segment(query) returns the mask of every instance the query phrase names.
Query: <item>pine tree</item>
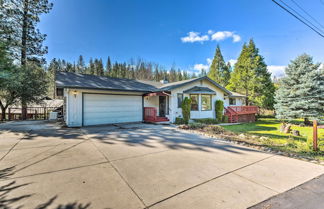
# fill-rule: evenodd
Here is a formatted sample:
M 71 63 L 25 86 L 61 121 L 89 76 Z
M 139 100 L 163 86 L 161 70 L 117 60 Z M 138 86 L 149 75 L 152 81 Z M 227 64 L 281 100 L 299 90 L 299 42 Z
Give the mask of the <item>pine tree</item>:
M 207 71 L 204 69 L 202 69 L 199 75 L 199 77 L 203 77 L 207 75 Z
M 39 67 L 46 62 L 43 57 L 47 52 L 47 48 L 42 45 L 47 35 L 41 33 L 37 27 L 37 25 L 40 21 L 40 16 L 50 11 L 53 5 L 47 0 L 2 0 L 0 8 L 0 28 L 5 30 L 0 31 L 0 39 L 6 42 L 13 57 L 15 59 L 20 61 L 21 69 L 23 71 L 27 69 L 31 69 L 30 66 L 34 67 L 35 63 Z M 24 121 L 27 117 L 27 103 L 28 103 L 35 98 L 21 96 L 22 114 L 22 118 Z M 39 89 L 41 93 L 43 86 L 38 86 L 34 85 L 34 90 Z M 43 82 L 35 82 L 35 84 L 43 85 Z M 26 82 L 29 80 L 22 80 L 22 82 Z M 27 84 L 23 83 L 22 86 Z M 30 101 L 24 100 L 29 99 Z
M 238 92 L 243 94 L 247 97 L 246 101 L 246 105 L 254 104 L 259 106 L 263 108 L 273 109 L 275 88 L 271 80 L 271 75 L 268 71 L 263 56 L 259 55 L 259 51 L 256 47 L 252 39 L 251 39 L 248 45 L 244 44 L 240 55 L 237 62 L 234 67 L 234 70 L 231 74 L 229 85 L 227 86 L 230 90 Z
M 286 76 L 280 80 L 280 84 L 275 97 L 276 102 L 275 106 L 276 112 L 276 117 L 281 119 L 304 118 L 306 123 L 310 119 L 317 119 L 323 117 L 324 113 L 324 72 L 323 68 L 319 69 L 319 64 L 314 64 L 312 57 L 306 54 L 303 54 L 291 62 L 285 70 Z
M 5 21 L 0 21 L 0 28 L 4 28 L 0 34 L 0 38 L 7 41 L 9 47 L 15 59 L 20 60 L 20 64 L 25 67 L 28 61 L 35 62 L 42 65 L 45 61 L 43 55 L 47 53 L 47 48 L 42 45 L 47 35 L 41 33 L 37 27 L 37 25 L 40 21 L 40 16 L 50 11 L 53 5 L 47 0 L 2 0 L 2 6 L 0 7 L 1 19 L 4 17 Z
M 183 80 L 183 76 L 181 71 L 179 68 L 177 74 L 177 79 L 178 81 L 182 81 Z
M 227 76 L 228 72 L 227 67 L 226 65 L 220 49 L 219 45 L 217 45 L 215 55 L 212 62 L 208 75 L 208 77 L 215 81 L 221 85 L 226 86 L 226 82 L 228 82 L 224 76 Z
M 85 63 L 82 55 L 80 55 L 77 62 L 77 68 L 76 72 L 79 73 L 84 73 L 85 71 Z
M 107 62 L 106 65 L 106 73 L 105 71 L 106 76 L 111 76 L 112 72 L 112 69 L 110 57 L 108 56 Z
M 94 75 L 95 73 L 95 66 L 92 58 L 90 58 L 88 70 L 86 71 L 88 71 L 87 74 L 89 74 Z
M 94 61 L 95 67 L 95 75 L 102 76 L 104 75 L 104 69 L 102 60 L 101 58 L 99 59 L 95 59 L 95 63 Z
M 222 78 L 221 85 L 225 87 L 229 85 L 229 83 L 231 75 L 231 64 L 228 62 L 226 66 L 224 68 L 222 73 L 222 77 L 220 78 Z

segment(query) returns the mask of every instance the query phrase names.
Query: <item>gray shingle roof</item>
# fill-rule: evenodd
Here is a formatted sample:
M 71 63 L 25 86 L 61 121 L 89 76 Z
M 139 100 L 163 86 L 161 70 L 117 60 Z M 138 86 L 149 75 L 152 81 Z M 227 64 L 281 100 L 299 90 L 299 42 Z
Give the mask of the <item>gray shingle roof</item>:
M 230 97 L 245 97 L 247 96 L 234 92 L 231 91 L 231 93 Z
M 195 86 L 187 90 L 183 91 L 183 93 L 191 94 L 195 93 L 206 94 L 216 94 L 216 92 L 211 89 L 207 87 L 205 87 Z
M 127 79 L 115 78 L 100 76 L 91 75 L 66 72 L 56 72 L 56 86 L 63 88 L 73 88 L 96 89 L 115 90 L 126 91 L 149 92 L 155 91 L 159 90 L 157 88 L 151 85 L 136 81 L 136 80 Z
M 150 81 L 136 80 L 119 78 L 115 78 L 103 76 L 97 76 L 93 75 L 83 74 L 68 72 L 56 72 L 56 86 L 59 88 L 72 88 L 93 89 L 112 90 L 125 91 L 148 92 L 169 91 L 176 88 L 186 85 L 193 82 L 206 79 L 225 92 L 229 95 L 235 97 L 243 97 L 245 96 L 228 90 L 206 76 L 204 77 L 197 78 L 181 81 L 164 84 L 158 82 Z

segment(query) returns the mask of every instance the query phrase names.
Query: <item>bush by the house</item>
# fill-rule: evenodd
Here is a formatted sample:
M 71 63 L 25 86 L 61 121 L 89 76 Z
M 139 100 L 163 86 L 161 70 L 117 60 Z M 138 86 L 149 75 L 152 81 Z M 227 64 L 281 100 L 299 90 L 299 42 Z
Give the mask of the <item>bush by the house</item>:
M 184 119 L 180 117 L 176 117 L 175 122 L 175 124 L 180 125 L 181 124 L 185 124 Z
M 218 120 L 213 118 L 204 118 L 202 119 L 193 119 L 195 122 L 205 124 L 218 124 Z
M 223 115 L 222 122 L 225 123 L 229 123 L 229 117 L 227 115 Z
M 215 105 L 215 107 L 216 117 L 218 121 L 222 121 L 223 114 L 224 108 L 224 102 L 221 100 L 216 100 Z
M 191 99 L 190 99 L 187 97 L 185 97 L 183 101 L 181 106 L 182 108 L 182 113 L 183 119 L 184 124 L 188 124 L 190 117 L 191 103 Z

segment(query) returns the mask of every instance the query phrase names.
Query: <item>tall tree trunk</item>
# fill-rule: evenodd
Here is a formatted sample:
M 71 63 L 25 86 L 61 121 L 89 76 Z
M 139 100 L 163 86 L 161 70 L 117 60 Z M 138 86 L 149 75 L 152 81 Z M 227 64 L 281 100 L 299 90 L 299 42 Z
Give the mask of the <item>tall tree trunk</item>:
M 4 121 L 6 118 L 6 108 L 2 105 L 0 105 L 1 107 L 1 113 L 2 111 L 1 117 L 1 121 Z
M 26 57 L 27 51 L 27 46 L 28 20 L 28 10 L 29 10 L 28 6 L 29 0 L 24 0 L 23 19 L 22 30 L 21 45 L 22 43 L 21 50 L 21 66 L 24 67 L 26 66 L 27 60 L 27 55 Z M 22 120 L 26 120 L 27 118 L 27 106 L 25 101 L 24 100 L 23 102 L 24 98 L 21 98 L 22 116 Z
M 246 89 L 246 91 L 245 96 L 246 94 L 245 105 L 248 106 L 249 105 L 248 96 L 248 89 Z

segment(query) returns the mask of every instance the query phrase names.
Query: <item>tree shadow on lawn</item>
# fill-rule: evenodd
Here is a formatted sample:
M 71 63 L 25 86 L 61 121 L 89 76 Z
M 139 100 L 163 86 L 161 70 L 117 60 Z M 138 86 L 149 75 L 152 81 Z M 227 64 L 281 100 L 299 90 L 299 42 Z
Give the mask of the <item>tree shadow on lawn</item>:
M 25 192 L 28 186 L 36 182 L 28 183 L 17 184 L 16 180 L 11 181 L 10 177 L 15 174 L 15 166 L 0 170 L 0 209 L 21 209 L 26 208 L 23 203 L 26 202 L 26 199 L 31 198 L 35 193 L 22 192 L 27 194 L 17 195 L 13 193 L 19 193 L 20 188 Z M 44 203 L 41 203 L 33 209 L 46 209 L 50 207 L 57 209 L 86 209 L 90 207 L 91 203 L 83 204 L 77 202 L 77 201 L 65 204 L 56 204 L 56 207 L 53 207 L 54 202 L 58 196 L 56 195 Z M 30 209 L 32 208 L 27 208 Z

